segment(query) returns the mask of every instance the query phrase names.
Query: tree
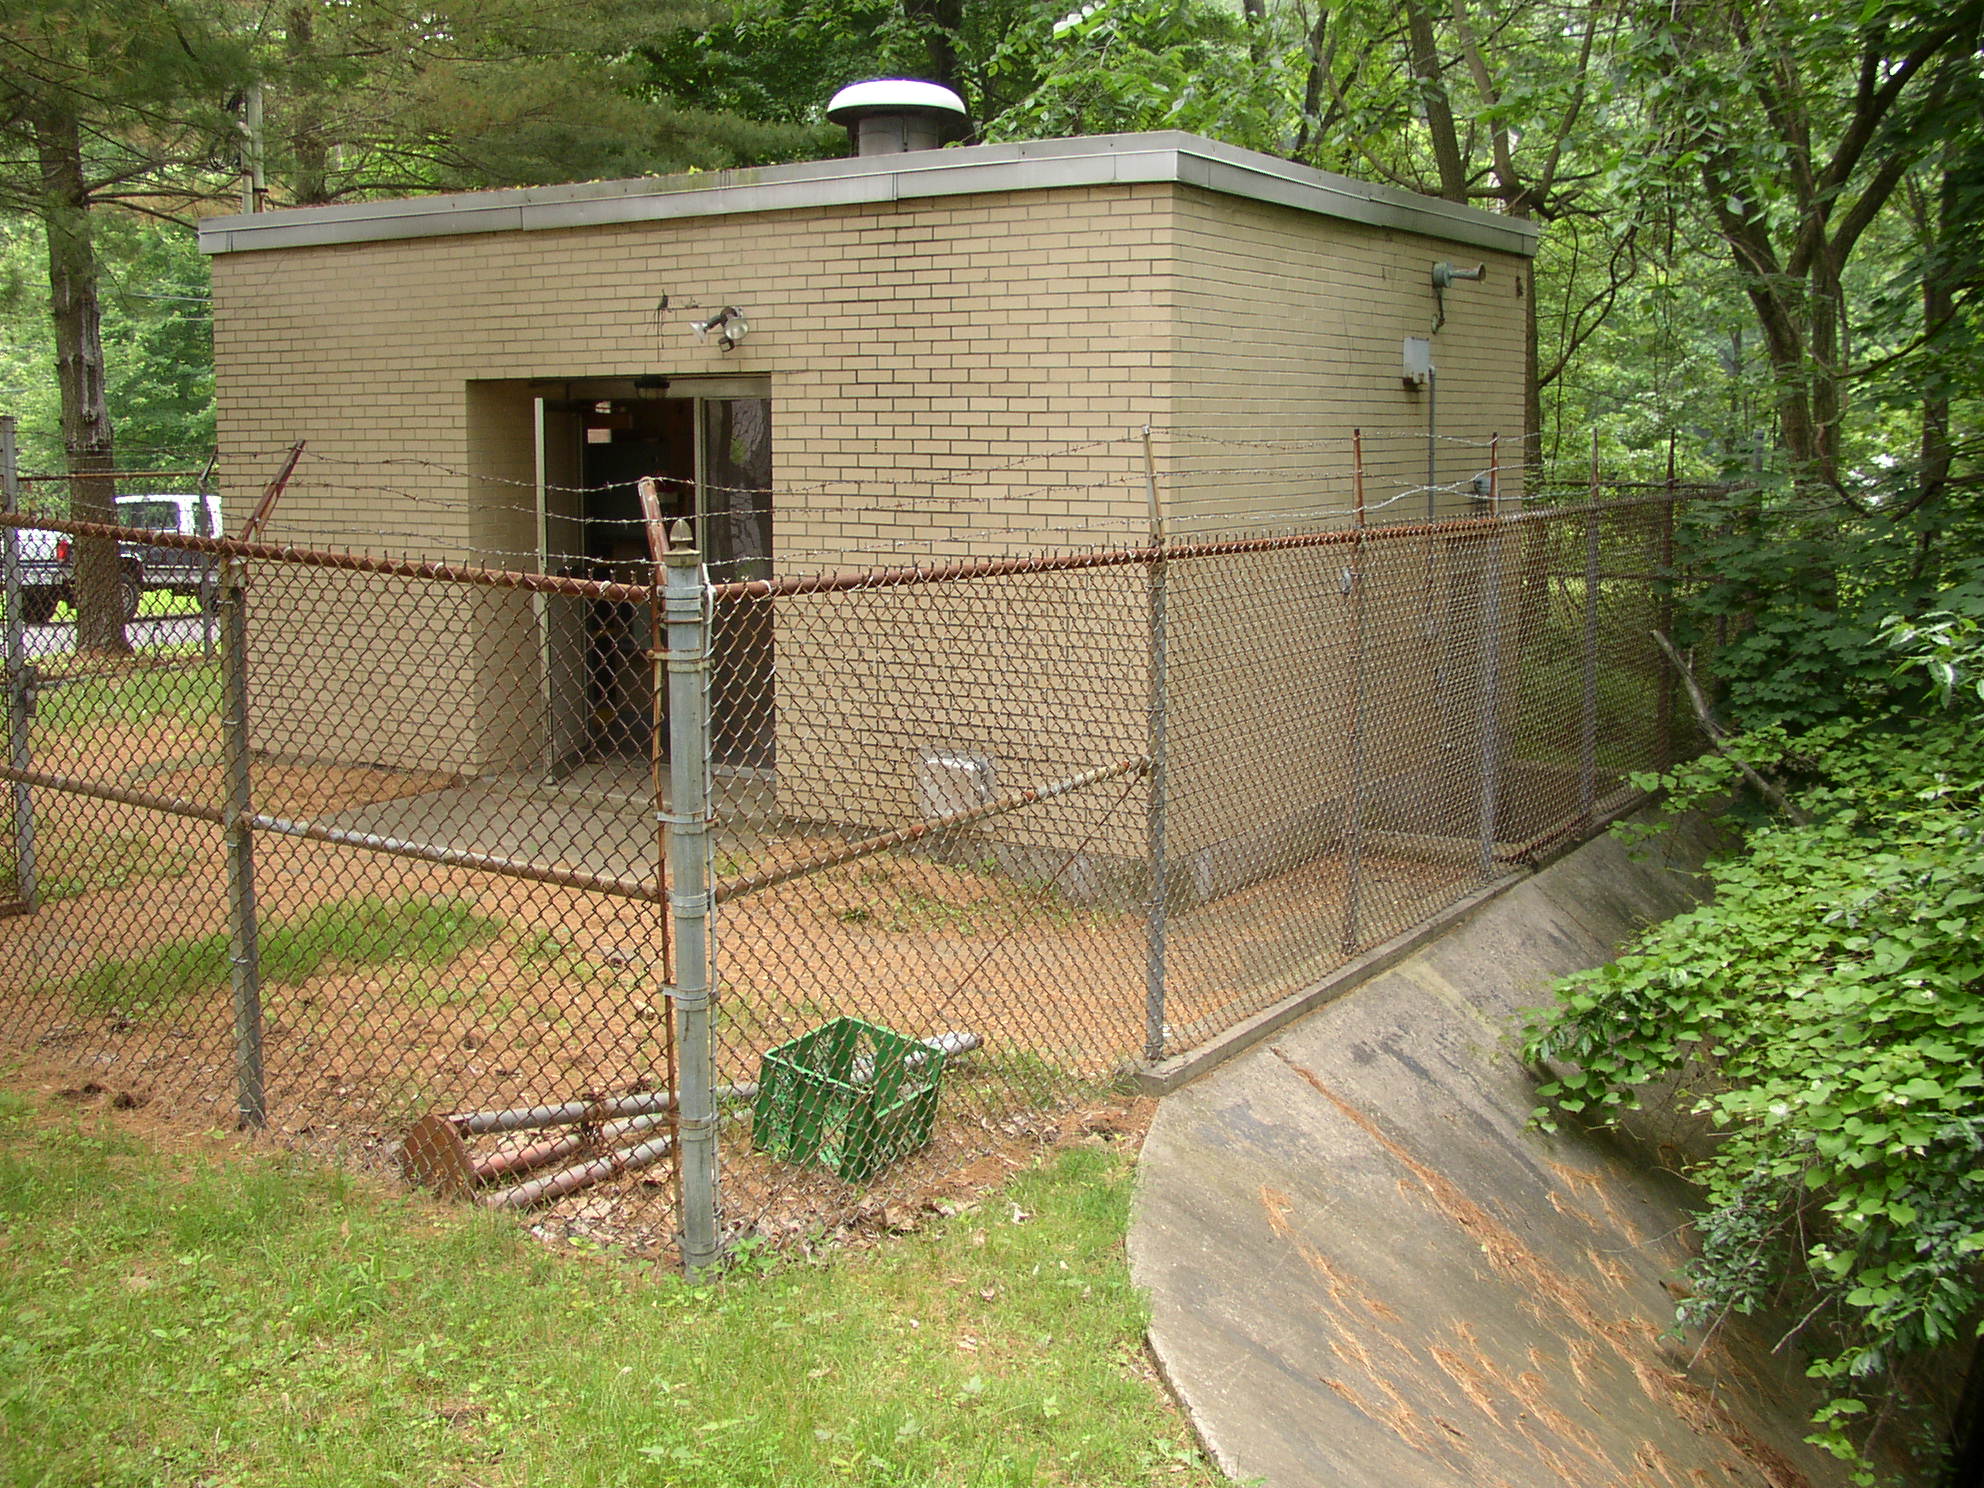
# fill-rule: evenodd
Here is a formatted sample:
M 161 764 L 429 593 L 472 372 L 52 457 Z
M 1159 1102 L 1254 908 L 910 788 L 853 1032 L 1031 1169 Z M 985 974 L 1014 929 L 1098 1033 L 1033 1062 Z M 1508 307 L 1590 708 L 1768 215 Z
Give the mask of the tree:
M 80 520 L 115 523 L 115 439 L 107 403 L 95 208 L 115 201 L 142 212 L 157 212 L 183 190 L 174 173 L 211 160 L 228 126 L 213 105 L 240 59 L 209 19 L 180 0 L 21 0 L 0 26 L 0 204 L 38 218 L 44 231 L 64 447 L 71 476 L 71 514 Z M 73 577 L 80 648 L 116 652 L 129 650 L 123 630 L 116 545 L 107 538 L 77 543 Z
M 1703 0 L 1688 7 L 1649 6 L 1640 11 L 1642 78 L 1658 147 L 1646 153 L 1647 171 L 1692 181 L 1699 189 L 1756 315 L 1775 380 L 1779 433 L 1795 478 L 1824 484 L 1847 503 L 1864 504 L 1864 485 L 1848 467 L 1848 400 L 1856 377 L 1852 285 L 1856 256 L 1892 204 L 1914 190 L 1920 228 L 1935 241 L 1923 256 L 1925 336 L 1939 336 L 1952 308 L 1941 239 L 1974 230 L 1974 220 L 1947 220 L 1942 207 L 1946 186 L 1967 169 L 1945 149 L 1970 111 L 1965 158 L 1974 161 L 1980 1 L 1886 0 L 1855 9 L 1802 7 L 1775 0 Z M 1938 481 L 1917 488 L 1917 500 L 1933 498 Z M 1943 416 L 1924 410 L 1932 426 Z
M 258 71 L 267 83 L 267 160 L 275 203 L 305 206 L 376 194 L 621 177 L 797 158 L 821 143 L 823 133 L 683 97 L 665 79 L 652 63 L 693 37 L 699 9 L 622 0 L 452 0 L 416 5 L 403 0 L 295 0 L 271 15 L 259 38 Z

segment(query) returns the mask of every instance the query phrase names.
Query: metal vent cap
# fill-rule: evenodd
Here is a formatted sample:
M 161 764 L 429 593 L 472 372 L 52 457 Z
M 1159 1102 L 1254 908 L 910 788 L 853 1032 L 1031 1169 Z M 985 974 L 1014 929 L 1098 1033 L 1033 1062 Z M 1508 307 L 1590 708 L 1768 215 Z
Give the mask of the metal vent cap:
M 827 118 L 848 128 L 858 155 L 865 156 L 934 148 L 948 140 L 962 137 L 967 127 L 967 112 L 959 95 L 943 85 L 913 79 L 889 78 L 867 80 L 845 86 L 834 95 L 827 108 Z

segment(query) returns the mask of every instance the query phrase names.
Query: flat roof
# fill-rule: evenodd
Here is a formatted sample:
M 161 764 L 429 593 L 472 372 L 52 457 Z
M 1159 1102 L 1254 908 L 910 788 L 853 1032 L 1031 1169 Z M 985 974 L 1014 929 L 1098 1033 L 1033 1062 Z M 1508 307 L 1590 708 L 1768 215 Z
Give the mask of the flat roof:
M 1535 224 L 1391 187 L 1366 183 L 1177 131 L 984 145 L 614 181 L 425 196 L 212 218 L 199 223 L 198 247 L 212 254 L 499 232 L 548 230 L 980 194 L 1128 183 L 1176 183 L 1370 226 L 1402 230 L 1472 247 L 1533 256 L 1539 233 Z

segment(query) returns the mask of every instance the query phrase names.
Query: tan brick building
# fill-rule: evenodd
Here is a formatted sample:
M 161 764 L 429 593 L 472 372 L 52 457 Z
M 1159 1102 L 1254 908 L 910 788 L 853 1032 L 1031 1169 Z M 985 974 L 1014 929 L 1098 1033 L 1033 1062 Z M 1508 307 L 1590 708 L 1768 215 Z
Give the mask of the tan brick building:
M 1168 513 L 1184 535 L 1313 523 L 1321 494 L 1342 508 L 1351 428 L 1366 431 L 1384 499 L 1428 483 L 1460 486 L 1484 464 L 1478 441 L 1522 432 L 1524 303 L 1535 236 L 1527 223 L 1318 172 L 1181 133 L 948 149 L 666 178 L 433 197 L 213 219 L 200 232 L 213 261 L 219 420 L 231 531 L 280 447 L 306 439 L 311 456 L 276 516 L 273 538 L 525 567 L 620 572 L 637 552 L 628 504 L 634 474 L 664 474 L 723 578 L 1127 540 L 1145 530 L 1140 429 L 1156 430 Z M 636 686 L 617 702 L 559 680 L 585 623 L 521 594 L 442 595 L 393 627 L 325 596 L 290 600 L 323 684 L 260 721 L 268 747 L 481 776 L 553 763 L 642 706 Z M 724 745 L 742 765 L 771 763 L 793 811 L 808 812 L 806 741 L 848 737 L 827 715 L 853 684 L 831 676 L 823 643 L 787 646 L 765 634 L 759 687 L 779 689 L 776 737 L 741 726 Z M 1141 731 L 1141 651 L 1123 655 L 1123 697 L 1091 726 L 1132 748 Z M 1427 441 L 1430 395 L 1403 377 L 1402 342 L 1431 335 L 1441 441 Z M 1019 698 L 1002 705 L 1004 745 L 1024 784 L 1027 737 L 1045 726 Z M 903 764 L 869 809 L 878 821 L 915 814 L 914 782 Z M 1433 269 L 1442 260 L 1487 271 L 1448 294 L 1437 333 Z M 730 306 L 749 329 L 732 350 L 692 329 Z M 274 593 L 261 600 L 260 624 L 286 623 Z M 1425 515 L 1417 495 L 1390 515 Z

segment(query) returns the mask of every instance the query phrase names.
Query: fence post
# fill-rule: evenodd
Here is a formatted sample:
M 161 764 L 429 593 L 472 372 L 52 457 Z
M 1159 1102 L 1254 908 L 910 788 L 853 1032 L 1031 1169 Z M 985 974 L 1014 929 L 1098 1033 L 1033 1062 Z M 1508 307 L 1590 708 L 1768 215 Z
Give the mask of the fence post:
M 198 588 L 197 601 L 200 608 L 203 657 L 209 662 L 214 661 L 216 641 L 217 566 L 210 557 L 203 560 L 203 569 Z M 212 494 L 212 480 L 218 457 L 217 449 L 205 464 L 196 486 L 195 533 L 204 537 L 219 537 L 223 534 L 215 529 L 209 513 L 209 500 Z
M 255 893 L 250 756 L 245 578 L 238 559 L 231 556 L 222 559 L 219 578 L 219 602 L 223 748 L 225 772 L 224 834 L 227 846 L 231 985 L 234 1020 L 238 1107 L 241 1126 L 258 1129 L 266 1125 L 258 911 Z
M 1595 808 L 1598 675 L 1598 630 L 1600 615 L 1600 546 L 1598 436 L 1593 432 L 1586 525 L 1584 637 L 1579 766 L 1581 822 L 1588 828 Z
M 1480 731 L 1481 760 L 1479 874 L 1484 883 L 1493 879 L 1501 758 L 1499 716 L 1500 699 L 1501 599 L 1503 536 L 1499 505 L 1498 435 L 1491 438 L 1489 482 L 1489 510 L 1490 534 L 1482 604 L 1483 648 Z
M 1164 555 L 1165 527 L 1154 462 L 1151 427 L 1146 423 L 1142 431 L 1150 543 L 1154 556 L 1147 568 L 1148 602 L 1147 670 L 1148 674 L 1146 832 L 1150 879 L 1147 910 L 1145 1058 L 1153 1062 L 1163 1057 L 1166 1041 L 1166 960 L 1168 925 L 1168 863 L 1166 842 L 1168 798 L 1168 677 L 1167 576 Z
M 20 530 L 10 525 L 0 532 L 0 568 L 4 568 L 5 644 L 5 674 L 10 766 L 25 773 L 31 766 L 29 723 L 34 679 L 26 658 Z M 15 895 L 28 912 L 38 908 L 38 882 L 36 869 L 34 804 L 30 786 L 17 779 L 13 785 Z M 20 512 L 15 416 L 0 415 L 0 505 L 9 517 Z
M 1346 955 L 1354 952 L 1361 941 L 1362 822 L 1361 817 L 1364 753 L 1362 706 L 1364 688 L 1366 631 L 1365 620 L 1365 532 L 1367 521 L 1361 429 L 1353 429 L 1353 485 L 1356 513 L 1356 536 L 1349 582 L 1352 613 L 1352 673 L 1349 733 L 1350 773 L 1345 830 L 1346 857 L 1345 920 L 1341 948 Z
M 669 905 L 673 929 L 673 998 L 679 1066 L 677 1121 L 682 1199 L 682 1256 L 685 1271 L 694 1278 L 721 1258 L 717 1221 L 717 1116 L 713 1107 L 712 968 L 709 820 L 710 816 L 709 629 L 707 578 L 687 522 L 676 522 L 665 563 L 666 674 L 669 691 L 669 810 L 663 814 L 668 830 Z
M 1666 477 L 1666 499 L 1660 508 L 1658 540 L 1660 545 L 1656 608 L 1660 633 L 1671 637 L 1674 629 L 1675 510 L 1677 498 L 1676 471 L 1676 436 L 1670 432 Z M 1656 733 L 1657 767 L 1664 772 L 1675 760 L 1673 719 L 1677 676 L 1657 657 L 1654 662 L 1661 680 L 1656 699 Z

